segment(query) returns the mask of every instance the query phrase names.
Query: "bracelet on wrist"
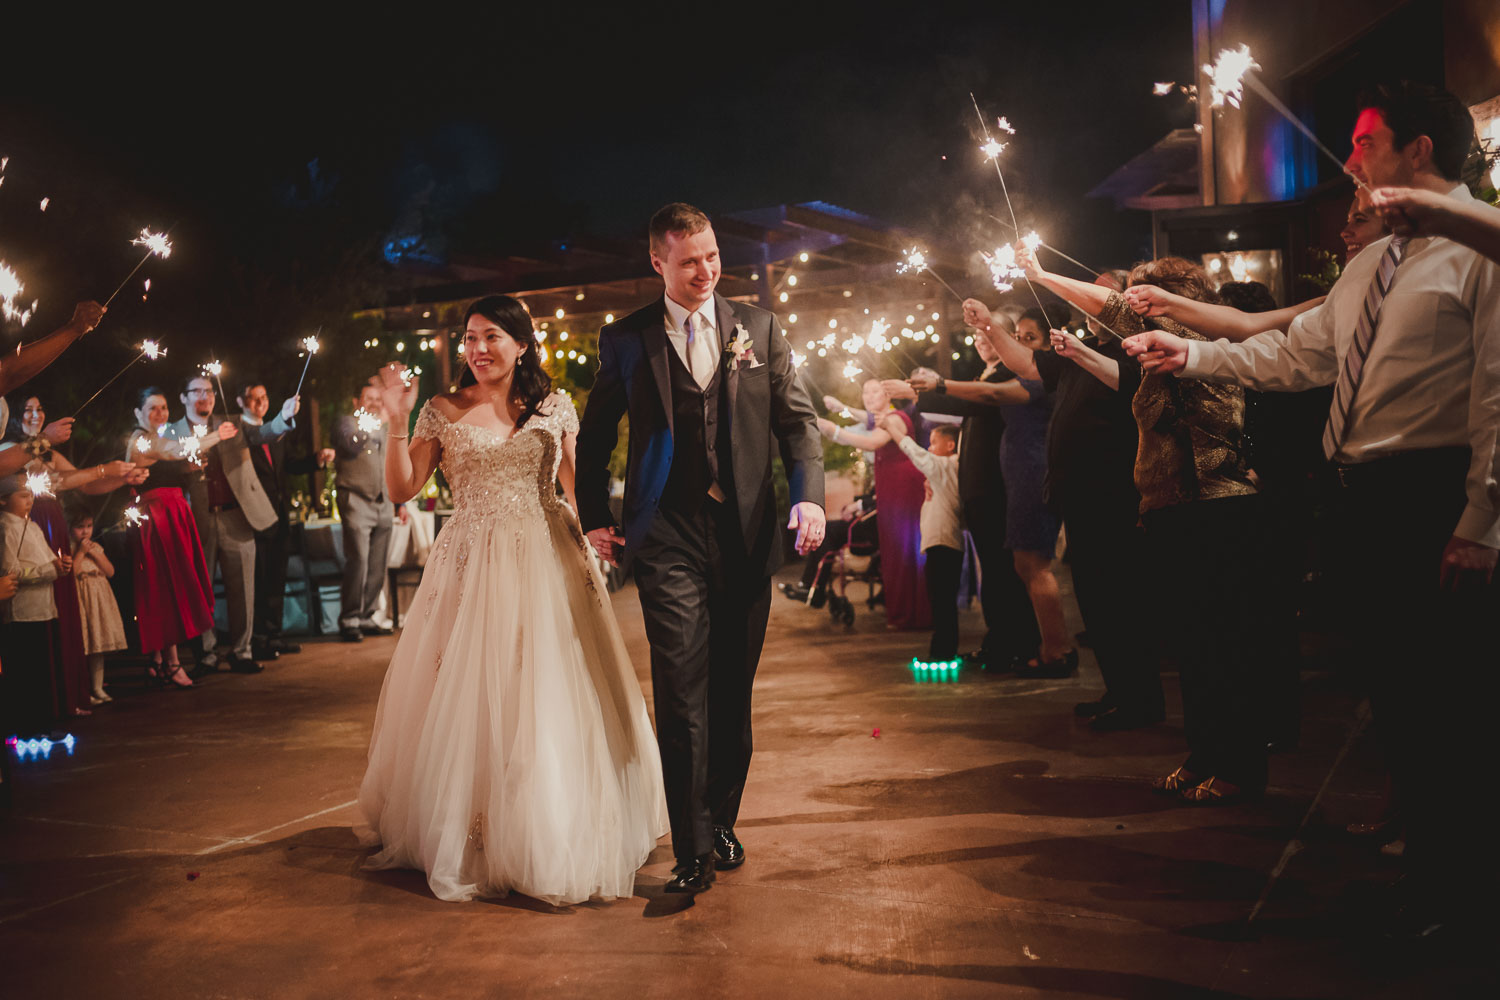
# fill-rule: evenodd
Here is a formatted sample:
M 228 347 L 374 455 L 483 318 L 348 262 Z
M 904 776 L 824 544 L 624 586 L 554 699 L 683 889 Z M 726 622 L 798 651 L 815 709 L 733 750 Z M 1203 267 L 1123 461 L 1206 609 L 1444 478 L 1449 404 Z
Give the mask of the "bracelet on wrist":
M 936 380 L 935 390 L 934 391 L 939 394 L 947 394 L 947 382 L 945 378 L 939 375 Z
M 835 443 L 840 443 L 842 428 L 835 426 L 831 439 Z

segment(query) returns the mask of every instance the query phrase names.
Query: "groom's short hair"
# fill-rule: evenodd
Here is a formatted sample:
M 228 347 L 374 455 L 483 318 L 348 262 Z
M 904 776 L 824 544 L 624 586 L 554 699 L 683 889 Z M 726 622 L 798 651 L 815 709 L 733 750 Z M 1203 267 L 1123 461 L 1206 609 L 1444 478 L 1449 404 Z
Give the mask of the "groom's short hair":
M 668 234 L 691 235 L 702 231 L 710 226 L 710 221 L 706 214 L 692 205 L 678 202 L 668 204 L 657 211 L 651 218 L 648 229 L 650 252 L 655 256 L 660 256 L 664 251 L 665 238 Z

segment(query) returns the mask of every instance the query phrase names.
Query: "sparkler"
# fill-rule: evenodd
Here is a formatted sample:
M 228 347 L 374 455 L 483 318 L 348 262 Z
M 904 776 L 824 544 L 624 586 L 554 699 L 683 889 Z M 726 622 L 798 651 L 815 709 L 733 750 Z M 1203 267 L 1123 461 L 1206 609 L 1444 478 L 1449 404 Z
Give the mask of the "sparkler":
M 40 209 L 43 213 L 46 211 L 50 201 L 50 197 L 43 197 L 40 202 Z
M 1100 272 L 1079 261 L 1057 248 L 1041 240 L 1038 236 L 1036 246 L 1045 248 L 1057 255 L 1094 275 L 1096 277 L 1100 276 Z M 1017 232 L 1011 224 L 990 213 L 986 213 L 987 217 Z M 1028 236 L 1037 236 L 1034 231 Z
M 50 497 L 55 496 L 51 489 L 51 474 L 43 470 L 42 472 L 28 473 L 26 477 L 26 487 L 35 497 Z
M 138 506 L 139 498 L 124 510 L 124 518 L 132 527 L 139 527 L 141 523 L 150 519 L 148 515 L 142 512 Z
M 361 407 L 354 412 L 358 429 L 367 434 L 374 434 L 381 428 L 381 421 L 377 415 Z
M 218 359 L 213 359 L 202 366 L 202 371 L 205 376 L 212 376 L 218 388 L 219 398 L 223 403 L 228 414 L 228 400 L 224 392 L 220 377 L 223 365 Z
M 299 395 L 312 358 L 320 349 L 319 338 L 315 335 L 305 338 L 301 341 L 306 357 L 303 370 L 299 378 L 294 396 Z M 317 331 L 321 334 L 321 325 Z
M 134 446 L 134 450 L 144 455 L 149 454 L 152 449 L 150 441 L 145 435 L 136 438 Z
M 925 271 L 938 281 L 945 289 L 961 302 L 963 298 L 945 281 L 934 271 L 928 262 L 925 251 L 918 248 L 913 248 L 905 251 L 903 262 L 897 266 L 898 273 L 918 273 Z
M 999 162 L 998 155 L 989 157 L 995 168 L 1002 187 L 1002 191 L 1012 222 L 1012 230 L 1018 234 L 1021 232 Z M 989 130 L 984 116 L 972 91 L 971 98 L 988 145 L 994 142 Z M 1008 134 L 1014 134 L 1015 130 L 1003 116 L 996 123 L 1006 130 Z M 1045 309 L 1034 286 L 1029 280 L 1027 284 L 1039 308 Z
M 128 369 L 144 357 L 154 361 L 168 352 L 155 341 L 150 339 L 143 341 L 139 353 L 80 405 L 73 415 L 75 417 Z
M 106 308 L 144 264 L 154 255 L 166 259 L 171 255 L 172 246 L 165 233 L 155 233 L 143 228 L 139 236 L 131 241 L 131 245 L 145 247 L 146 251 L 141 260 L 131 271 L 104 303 Z
M 24 290 L 24 286 L 14 271 L 7 265 L 0 261 L 0 311 L 6 320 L 18 321 L 24 327 L 36 309 L 37 301 L 33 301 L 30 307 L 23 309 L 15 305 L 15 301 Z
M 1226 103 L 1237 109 L 1241 107 L 1244 85 L 1248 83 L 1275 110 L 1312 142 L 1315 148 L 1332 162 L 1366 192 L 1373 193 L 1369 185 L 1347 169 L 1345 162 L 1335 154 L 1267 88 L 1253 71 L 1260 67 L 1251 54 L 1247 45 L 1242 44 L 1238 50 L 1221 49 L 1213 64 L 1203 64 L 1202 71 L 1210 77 L 1211 108 L 1220 108 Z
M 1165 96 L 1171 93 L 1175 86 L 1175 82 L 1171 81 L 1165 82 L 1156 82 L 1153 86 L 1153 94 L 1156 96 Z

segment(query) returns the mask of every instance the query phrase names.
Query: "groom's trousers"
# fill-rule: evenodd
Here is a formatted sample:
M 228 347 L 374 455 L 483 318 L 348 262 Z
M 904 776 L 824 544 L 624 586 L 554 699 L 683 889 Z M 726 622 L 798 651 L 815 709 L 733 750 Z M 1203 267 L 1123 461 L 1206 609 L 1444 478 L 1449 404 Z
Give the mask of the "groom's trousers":
M 751 690 L 765 635 L 771 598 L 770 579 L 764 572 L 765 561 L 748 559 L 735 508 L 709 499 L 696 513 L 660 508 L 633 564 L 650 650 L 656 724 L 674 852 L 679 860 L 701 857 L 713 850 L 712 827 L 735 825 L 752 753 Z

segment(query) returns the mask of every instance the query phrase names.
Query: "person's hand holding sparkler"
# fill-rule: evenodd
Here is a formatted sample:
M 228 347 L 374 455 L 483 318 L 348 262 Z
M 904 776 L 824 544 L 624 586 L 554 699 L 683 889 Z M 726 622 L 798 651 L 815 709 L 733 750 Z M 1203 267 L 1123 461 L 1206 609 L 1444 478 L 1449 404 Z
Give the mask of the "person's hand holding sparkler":
M 1050 339 L 1052 350 L 1060 356 L 1076 362 L 1081 355 L 1084 347 L 1080 339 L 1071 332 L 1067 330 L 1052 328 L 1050 332 Z
M 1028 281 L 1039 282 L 1048 275 L 1039 263 L 1034 244 L 1027 240 L 1019 240 L 1014 244 L 1016 265 L 1024 271 Z
M 131 486 L 137 486 L 145 483 L 151 473 L 148 468 L 141 466 L 134 466 L 130 472 L 125 477 L 125 484 Z
M 329 448 L 319 450 L 316 457 L 318 465 L 325 466 L 335 461 L 336 457 L 335 449 Z
M 909 387 L 916 392 L 923 392 L 935 390 L 939 377 L 937 373 L 927 368 L 923 367 L 913 370 L 906 381 Z
M 120 460 L 101 463 L 99 478 L 123 478 L 128 476 L 138 468 L 134 463 Z
M 15 596 L 19 589 L 19 585 L 15 573 L 0 574 L 0 602 L 9 600 Z
M 290 422 L 295 416 L 300 408 L 300 395 L 294 395 L 283 402 L 280 412 L 283 421 Z
M 881 383 L 888 397 L 892 400 L 915 400 L 917 396 L 916 390 L 904 380 L 896 379 L 884 379 Z
M 991 332 L 993 325 L 992 315 L 988 307 L 982 301 L 972 298 L 968 298 L 963 301 L 963 317 L 966 325 L 986 333 Z
M 1138 360 L 1146 374 L 1173 374 L 1182 370 L 1186 366 L 1188 350 L 1188 340 L 1157 330 L 1149 330 L 1125 339 L 1122 344 L 1127 353 Z
M 93 301 L 85 301 L 77 304 L 68 327 L 81 333 L 86 333 L 97 327 L 101 321 L 106 311 L 104 307 Z
M 830 395 L 825 394 L 822 399 L 825 408 L 831 412 L 838 412 L 846 408 L 846 405 L 839 399 Z
M 418 390 L 415 380 L 406 366 L 398 362 L 393 362 L 381 368 L 379 373 L 382 404 L 392 422 L 398 425 L 403 425 L 415 407 Z
M 234 423 L 230 421 L 224 421 L 217 428 L 218 437 L 220 441 L 224 441 L 234 438 L 238 433 L 238 426 Z
M 1173 293 L 1157 286 L 1146 284 L 1140 284 L 1129 287 L 1122 293 L 1128 305 L 1138 314 L 1147 317 L 1172 316 L 1173 301 L 1176 297 Z
M 74 417 L 65 417 L 49 423 L 44 427 L 41 436 L 54 445 L 60 445 L 70 440 L 74 422 Z
M 71 573 L 73 562 L 72 558 L 65 552 L 59 552 L 53 562 L 58 571 L 59 576 L 64 576 Z

